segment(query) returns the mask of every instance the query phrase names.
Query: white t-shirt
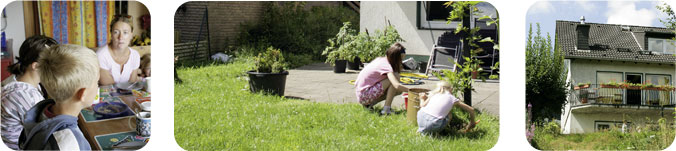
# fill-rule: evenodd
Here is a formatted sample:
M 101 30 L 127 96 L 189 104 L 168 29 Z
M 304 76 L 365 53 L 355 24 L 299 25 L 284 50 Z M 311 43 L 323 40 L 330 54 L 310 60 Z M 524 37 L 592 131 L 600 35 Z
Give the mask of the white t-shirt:
M 455 102 L 460 101 L 454 96 L 449 93 L 440 93 L 442 94 L 438 94 L 431 96 L 429 101 L 427 105 L 421 109 L 422 111 L 438 118 L 442 118 L 446 117 L 451 110 Z
M 129 48 L 130 52 L 130 56 L 126 63 L 123 67 L 119 64 L 115 62 L 110 53 L 108 45 L 97 50 L 97 55 L 101 69 L 109 70 L 112 76 L 115 83 L 121 83 L 128 82 L 130 78 L 133 71 L 139 68 L 140 64 L 140 55 L 136 50 Z

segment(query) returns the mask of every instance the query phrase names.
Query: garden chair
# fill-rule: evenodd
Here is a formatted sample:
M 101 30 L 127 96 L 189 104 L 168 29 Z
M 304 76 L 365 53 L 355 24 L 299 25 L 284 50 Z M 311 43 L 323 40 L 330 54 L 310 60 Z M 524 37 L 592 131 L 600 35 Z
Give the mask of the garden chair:
M 457 67 L 456 68 L 455 62 L 459 62 L 458 58 L 462 58 L 459 57 L 461 53 L 462 47 L 460 43 L 460 37 L 456 35 L 452 32 L 446 32 L 439 37 L 437 44 L 434 45 L 429 58 L 427 68 L 425 75 L 429 75 L 431 71 L 432 72 L 440 73 L 444 69 L 455 71 Z

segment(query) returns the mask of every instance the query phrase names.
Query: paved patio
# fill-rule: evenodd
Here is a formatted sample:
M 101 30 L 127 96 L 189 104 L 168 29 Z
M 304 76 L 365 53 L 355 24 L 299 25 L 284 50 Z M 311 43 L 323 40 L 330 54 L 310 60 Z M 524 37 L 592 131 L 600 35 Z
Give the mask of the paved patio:
M 352 70 L 348 70 L 344 73 L 339 74 L 333 73 L 333 68 L 329 64 L 321 63 L 315 63 L 294 69 L 289 71 L 289 76 L 287 77 L 285 95 L 288 97 L 295 97 L 318 102 L 341 103 L 358 103 L 354 90 L 354 86 L 348 82 L 357 78 L 359 71 Z M 472 92 L 472 106 L 495 116 L 499 116 L 499 82 L 495 81 L 489 81 L 483 82 L 477 81 L 475 86 L 476 92 Z M 423 80 L 425 83 L 421 85 L 406 85 L 410 88 L 419 88 L 434 89 L 437 81 L 436 77 L 430 77 L 430 80 Z M 393 108 L 404 108 L 404 99 L 400 96 L 396 96 L 392 104 Z M 381 107 L 384 101 L 378 104 Z

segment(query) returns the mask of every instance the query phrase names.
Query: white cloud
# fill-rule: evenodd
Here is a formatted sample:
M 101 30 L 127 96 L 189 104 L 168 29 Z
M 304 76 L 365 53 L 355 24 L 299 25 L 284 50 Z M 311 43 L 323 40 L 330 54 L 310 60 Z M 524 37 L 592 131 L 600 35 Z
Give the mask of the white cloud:
M 608 1 L 608 9 L 606 13 L 607 18 L 607 23 L 612 24 L 634 25 L 645 26 L 651 26 L 653 21 L 657 19 L 657 14 L 654 9 L 637 9 L 635 2 L 625 1 Z
M 535 3 L 529 8 L 528 14 L 534 14 L 545 13 L 549 13 L 554 11 L 554 7 L 553 6 L 550 2 L 546 1 L 539 1 Z
M 588 11 L 592 11 L 596 9 L 596 5 L 595 5 L 592 3 L 588 1 L 584 0 L 582 1 L 575 1 L 576 6 L 577 5 L 585 11 L 590 12 Z

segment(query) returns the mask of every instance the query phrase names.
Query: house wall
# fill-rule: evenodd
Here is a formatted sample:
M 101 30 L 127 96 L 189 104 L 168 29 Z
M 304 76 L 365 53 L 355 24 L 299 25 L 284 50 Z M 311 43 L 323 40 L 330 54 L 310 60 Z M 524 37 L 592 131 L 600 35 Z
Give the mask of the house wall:
M 629 62 L 613 61 L 585 60 L 587 59 L 571 59 L 571 68 L 570 72 L 572 77 L 572 84 L 576 84 L 581 82 L 585 82 L 596 83 L 596 75 L 597 71 L 603 71 L 626 72 L 634 73 L 655 74 L 660 74 L 671 75 L 672 79 L 674 79 L 674 68 L 673 64 L 642 63 Z M 618 82 L 622 82 L 623 79 L 618 79 L 617 83 Z
M 606 61 L 579 59 L 565 59 L 565 68 L 570 71 L 567 76 L 570 84 L 576 84 L 582 82 L 587 82 L 596 83 L 596 71 L 603 71 L 628 72 L 636 73 L 657 74 L 662 74 L 671 75 L 673 80 L 675 77 L 675 67 L 671 64 L 642 63 L 613 61 Z M 562 133 L 566 134 L 575 133 L 581 133 L 594 132 L 595 121 L 622 121 L 623 116 L 631 122 L 635 124 L 640 124 L 645 123 L 645 118 L 648 117 L 654 121 L 658 120 L 661 115 L 647 112 L 638 112 L 630 114 L 622 114 L 616 113 L 612 114 L 606 113 L 599 113 L 595 114 L 585 113 L 571 113 L 571 105 L 567 103 L 561 116 Z M 674 117 L 673 111 L 665 112 L 665 117 Z M 673 123 L 674 118 L 666 118 Z M 621 83 L 622 78 L 617 80 Z
M 401 43 L 407 48 L 407 54 L 424 55 L 428 55 L 437 39 L 445 32 L 455 30 L 453 29 L 440 30 L 436 29 L 432 30 L 428 29 L 419 29 L 417 25 L 418 17 L 417 1 L 362 1 L 360 9 L 360 32 L 364 32 L 368 29 L 369 33 L 373 33 L 377 30 L 383 30 L 388 25 L 388 21 L 396 28 L 400 35 L 405 41 Z M 482 4 L 478 6 L 480 10 L 485 11 L 482 15 L 472 17 L 474 18 L 478 18 L 484 15 L 497 16 L 497 12 L 493 6 L 489 4 Z M 453 22 L 451 28 L 458 24 Z
M 407 48 L 407 54 L 428 55 L 433 45 L 434 41 L 437 41 L 438 37 L 447 30 L 419 30 L 416 23 L 417 21 L 417 5 L 415 1 L 362 1 L 360 9 L 360 32 L 364 32 L 367 28 L 371 34 L 377 30 L 383 30 L 387 24 L 387 19 L 396 28 L 400 35 L 405 41 L 401 43 Z
M 134 28 L 133 35 L 136 36 L 140 36 L 143 31 L 142 27 L 142 23 L 141 16 L 150 14 L 148 10 L 144 4 L 140 2 L 136 1 L 129 1 L 128 4 L 128 14 L 133 17 L 133 30 Z
M 612 121 L 621 122 L 625 120 L 630 123 L 634 127 L 647 124 L 648 123 L 657 123 L 658 119 L 662 117 L 658 112 L 649 112 L 635 112 L 622 114 L 618 113 L 572 113 L 570 117 L 570 123 L 567 127 L 563 127 L 564 129 L 564 134 L 577 133 L 586 133 L 595 132 L 595 121 Z M 665 117 L 674 117 L 673 110 L 665 110 Z M 674 118 L 666 118 L 669 124 L 674 122 Z

